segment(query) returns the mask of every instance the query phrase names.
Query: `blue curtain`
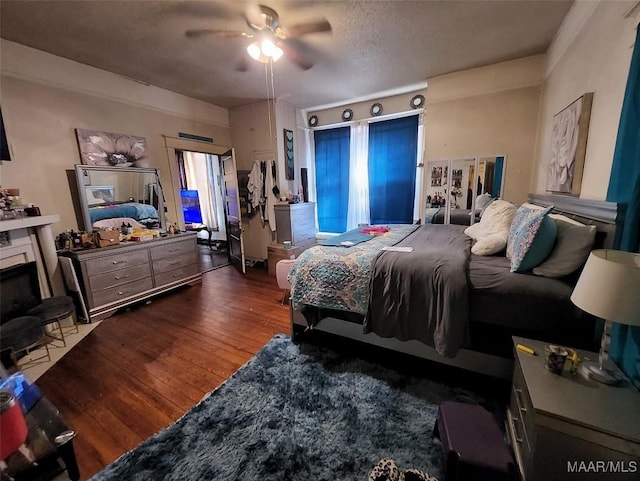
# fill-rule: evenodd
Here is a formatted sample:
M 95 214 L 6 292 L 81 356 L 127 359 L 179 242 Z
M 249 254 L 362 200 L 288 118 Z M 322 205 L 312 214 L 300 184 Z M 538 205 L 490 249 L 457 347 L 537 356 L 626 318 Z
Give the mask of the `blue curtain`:
M 491 193 L 492 197 L 496 198 L 500 198 L 502 194 L 501 189 L 502 178 L 504 166 L 504 157 L 500 156 L 496 158 L 494 172 L 493 185 L 493 189 Z
M 316 194 L 319 229 L 321 232 L 342 233 L 346 230 L 349 184 L 350 126 L 335 129 L 321 130 L 314 132 L 315 146 Z
M 383 224 L 412 223 L 414 203 L 416 172 L 418 132 L 418 115 L 397 119 L 372 123 L 369 128 L 369 156 L 368 160 L 369 182 L 370 219 L 372 224 Z
M 627 208 L 622 231 L 617 234 L 616 247 L 622 250 L 633 252 L 640 252 L 640 40 L 640 30 L 637 35 L 624 98 L 607 196 L 607 200 L 625 203 Z M 633 327 L 614 323 L 611 337 L 610 356 L 636 384 L 640 386 L 640 327 Z

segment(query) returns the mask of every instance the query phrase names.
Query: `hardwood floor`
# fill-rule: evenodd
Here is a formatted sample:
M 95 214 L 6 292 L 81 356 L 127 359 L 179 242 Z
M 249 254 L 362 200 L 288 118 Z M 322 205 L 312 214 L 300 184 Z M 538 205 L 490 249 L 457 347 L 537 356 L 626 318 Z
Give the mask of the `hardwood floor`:
M 198 252 L 198 264 L 200 272 L 206 272 L 229 264 L 227 248 L 219 248 L 211 249 L 208 245 L 199 243 L 197 246 Z
M 64 418 L 78 432 L 74 443 L 82 479 L 87 479 L 121 455 L 177 419 L 251 358 L 275 333 L 289 333 L 289 308 L 280 304 L 281 294 L 274 277 L 259 269 L 250 269 L 245 277 L 231 265 L 204 274 L 201 285 L 184 288 L 156 298 L 149 304 L 142 304 L 107 319 L 39 379 L 37 384 L 60 410 Z

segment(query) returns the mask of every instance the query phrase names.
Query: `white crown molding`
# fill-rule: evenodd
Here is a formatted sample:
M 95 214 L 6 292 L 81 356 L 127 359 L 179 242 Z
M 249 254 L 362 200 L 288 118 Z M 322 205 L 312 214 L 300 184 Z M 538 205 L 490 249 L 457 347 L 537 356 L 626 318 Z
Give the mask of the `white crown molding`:
M 574 40 L 579 33 L 600 4 L 600 0 L 576 0 L 570 10 L 565 17 L 552 42 L 547 52 L 547 63 L 545 71 L 545 78 L 548 77 Z
M 0 47 L 2 61 L 0 65 L 2 75 L 72 91 L 91 96 L 132 105 L 229 129 L 229 114 L 228 109 L 116 74 L 6 40 L 0 38 Z

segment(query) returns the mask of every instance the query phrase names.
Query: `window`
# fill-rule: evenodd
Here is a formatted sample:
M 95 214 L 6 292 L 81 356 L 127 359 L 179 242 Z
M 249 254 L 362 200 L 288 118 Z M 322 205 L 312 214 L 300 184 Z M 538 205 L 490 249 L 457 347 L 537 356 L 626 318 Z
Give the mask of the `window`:
M 412 223 L 413 219 L 416 178 L 416 164 L 418 132 L 418 116 L 411 116 L 371 124 L 369 128 L 369 156 L 368 160 L 370 219 L 371 224 L 381 224 Z
M 315 157 L 316 193 L 319 230 L 323 232 L 342 232 L 346 231 L 349 187 L 349 168 L 350 130 L 348 126 L 334 129 L 315 131 Z
M 319 232 L 338 233 L 355 228 L 362 223 L 381 224 L 412 223 L 415 217 L 417 160 L 419 140 L 419 115 L 398 118 L 370 123 L 361 122 L 354 126 L 314 131 L 316 194 Z

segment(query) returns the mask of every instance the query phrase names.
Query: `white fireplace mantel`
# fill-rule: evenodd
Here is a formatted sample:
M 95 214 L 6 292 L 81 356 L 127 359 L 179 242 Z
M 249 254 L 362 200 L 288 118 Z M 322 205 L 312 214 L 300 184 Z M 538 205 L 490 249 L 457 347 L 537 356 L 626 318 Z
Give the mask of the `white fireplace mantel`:
M 44 216 L 22 217 L 19 218 L 0 220 L 0 232 L 9 232 L 9 242 L 0 246 L 0 258 L 3 267 L 16 263 L 36 261 L 38 265 L 38 270 L 43 297 L 47 297 L 51 295 L 63 295 L 65 291 L 61 275 L 58 269 L 58 261 L 54 239 L 51 229 L 51 225 L 60 221 L 59 215 L 48 215 Z
M 44 216 L 23 217 L 12 219 L 6 219 L 0 220 L 0 232 L 33 227 L 48 225 L 59 222 L 60 219 L 59 215 L 46 215 Z

